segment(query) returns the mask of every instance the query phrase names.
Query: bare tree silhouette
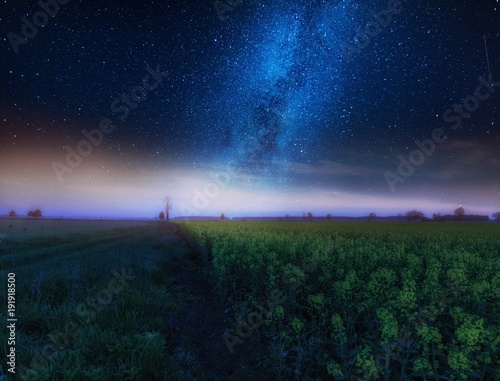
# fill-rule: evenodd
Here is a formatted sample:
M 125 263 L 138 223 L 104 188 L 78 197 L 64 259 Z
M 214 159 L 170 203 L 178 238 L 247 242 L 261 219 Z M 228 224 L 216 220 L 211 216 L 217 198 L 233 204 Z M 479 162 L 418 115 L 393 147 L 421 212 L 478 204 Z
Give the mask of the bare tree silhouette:
M 172 209 L 172 200 L 170 196 L 167 196 L 165 199 L 165 214 L 167 222 L 169 221 L 170 217 L 170 212 Z

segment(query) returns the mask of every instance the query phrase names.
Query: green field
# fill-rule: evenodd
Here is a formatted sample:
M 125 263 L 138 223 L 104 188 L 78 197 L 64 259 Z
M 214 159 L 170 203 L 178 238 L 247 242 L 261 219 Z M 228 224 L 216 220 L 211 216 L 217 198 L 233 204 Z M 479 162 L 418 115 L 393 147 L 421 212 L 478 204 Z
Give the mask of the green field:
M 133 226 L 93 230 L 54 237 L 47 233 L 38 237 L 7 236 L 0 246 L 0 264 L 2 288 L 0 318 L 7 321 L 7 274 L 15 272 L 16 356 L 16 379 L 37 380 L 429 380 L 500 380 L 500 223 L 243 222 L 215 221 L 171 223 L 157 222 Z M 1 378 L 12 379 L 7 363 L 9 331 L 3 329 L 0 333 Z
M 448 223 L 237 223 L 207 222 L 183 224 L 201 247 L 211 253 L 219 297 L 232 307 L 233 324 L 224 336 L 229 351 L 235 352 L 256 339 L 265 341 L 267 349 L 262 361 L 275 378 L 281 380 L 351 379 L 376 380 L 426 379 L 487 380 L 500 380 L 499 344 L 500 338 L 500 224 Z

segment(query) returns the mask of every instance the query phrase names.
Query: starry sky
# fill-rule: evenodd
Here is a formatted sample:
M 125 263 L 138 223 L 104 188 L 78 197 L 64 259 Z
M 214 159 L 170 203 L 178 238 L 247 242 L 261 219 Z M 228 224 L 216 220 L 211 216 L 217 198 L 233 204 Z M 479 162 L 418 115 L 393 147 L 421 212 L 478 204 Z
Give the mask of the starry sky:
M 399 1 L 313 0 L 262 1 L 247 0 L 182 2 L 146 0 L 142 1 L 45 0 L 41 2 L 4 0 L 0 4 L 1 53 L 0 68 L 0 216 L 13 209 L 20 215 L 39 207 L 45 216 L 68 216 L 155 217 L 163 207 L 166 195 L 173 199 L 172 215 L 212 215 L 243 216 L 298 215 L 310 211 L 315 215 L 393 215 L 417 208 L 426 214 L 451 212 L 461 204 L 467 213 L 489 214 L 500 210 L 500 5 L 498 1 L 414 0 Z

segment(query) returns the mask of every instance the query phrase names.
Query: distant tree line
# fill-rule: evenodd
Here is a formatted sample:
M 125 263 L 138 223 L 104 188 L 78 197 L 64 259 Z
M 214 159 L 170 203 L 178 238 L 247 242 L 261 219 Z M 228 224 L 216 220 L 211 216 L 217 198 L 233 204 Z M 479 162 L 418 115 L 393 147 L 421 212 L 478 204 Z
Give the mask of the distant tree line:
M 407 222 L 426 221 L 431 221 L 431 219 L 425 217 L 423 212 L 413 209 L 415 210 L 408 211 L 405 215 Z M 168 222 L 170 215 L 170 211 L 172 208 L 172 202 L 170 197 L 166 197 L 166 210 L 159 213 L 158 218 L 162 220 L 166 217 Z M 463 220 L 465 215 L 465 210 L 461 206 L 454 210 L 454 215 L 453 213 L 454 220 L 459 222 Z M 443 222 L 449 220 L 450 216 L 444 216 L 439 213 L 434 213 L 432 217 L 432 221 L 439 222 Z M 40 209 L 36 209 L 33 211 L 29 211 L 27 215 L 30 217 L 42 217 L 42 213 Z M 302 219 L 305 221 L 312 221 L 314 216 L 311 212 L 303 214 Z M 367 221 L 371 222 L 377 217 L 375 213 L 370 213 L 367 217 Z M 500 212 L 496 212 L 491 215 L 497 222 L 500 222 Z M 13 218 L 18 216 L 14 210 L 10 210 L 8 213 L 9 217 Z M 333 221 L 332 213 L 328 213 L 326 216 L 326 221 Z M 483 216 L 472 216 L 477 218 L 474 220 L 487 220 L 479 217 L 485 217 Z M 219 219 L 223 220 L 227 219 L 223 212 Z M 288 213 L 285 217 L 286 220 L 290 220 Z M 403 217 L 399 213 L 398 218 Z
M 433 214 L 432 219 L 426 217 L 422 211 L 414 209 L 409 211 L 404 214 L 398 214 L 398 220 L 402 220 L 406 217 L 406 221 L 411 222 L 421 221 L 422 222 L 433 221 L 437 222 L 452 221 L 463 221 L 465 217 L 468 217 L 468 221 L 487 221 L 489 220 L 488 216 L 482 216 L 470 215 L 466 216 L 464 208 L 461 206 L 454 210 L 453 215 L 444 216 L 439 213 Z M 303 213 L 302 218 L 303 221 L 312 221 L 313 217 L 312 212 Z M 369 222 L 373 221 L 377 218 L 376 214 L 372 212 L 366 217 Z M 500 212 L 492 213 L 492 217 L 498 222 L 500 222 Z M 326 216 L 327 221 L 333 221 L 332 213 L 328 213 Z M 287 214 L 284 219 L 290 222 L 291 216 Z M 322 220 L 326 217 L 318 217 L 316 219 Z M 296 219 L 301 217 L 295 217 Z
M 30 217 L 42 217 L 42 213 L 40 209 L 36 209 L 33 211 L 30 210 L 27 215 Z M 11 218 L 17 217 L 17 213 L 13 210 L 10 210 L 8 214 Z
M 454 210 L 453 215 L 444 215 L 444 216 L 439 213 L 434 213 L 432 217 L 432 221 L 436 222 L 455 221 L 459 222 L 463 221 L 466 216 L 468 221 L 487 221 L 489 220 L 488 216 L 465 215 L 465 209 L 461 206 Z M 407 221 L 412 221 L 414 222 L 418 220 L 423 221 L 421 222 L 431 221 L 431 219 L 425 217 L 425 215 L 421 211 L 413 210 L 406 213 Z M 497 223 L 500 219 L 500 212 L 492 213 L 492 217 L 496 219 Z

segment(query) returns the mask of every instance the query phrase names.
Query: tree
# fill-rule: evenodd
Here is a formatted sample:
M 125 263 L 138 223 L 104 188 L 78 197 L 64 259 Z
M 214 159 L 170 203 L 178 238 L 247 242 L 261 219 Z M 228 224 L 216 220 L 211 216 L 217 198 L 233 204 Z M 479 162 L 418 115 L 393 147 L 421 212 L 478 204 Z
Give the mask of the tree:
M 331 215 L 330 213 L 326 215 L 326 219 L 329 221 L 331 221 L 333 219 L 332 214 Z
M 410 222 L 412 219 L 412 211 L 410 211 L 405 214 L 405 215 L 407 219 L 407 222 Z
M 464 208 L 460 206 L 459 208 L 455 209 L 454 214 L 456 219 L 460 222 L 462 219 L 465 213 L 464 210 Z
M 492 214 L 492 217 L 496 219 L 496 222 L 499 222 L 500 220 L 500 212 L 496 212 Z
M 310 221 L 312 221 L 313 217 L 312 213 L 310 212 L 308 212 L 307 216 L 307 220 Z
M 9 213 L 9 217 L 16 217 L 17 215 L 15 211 L 13 210 L 12 209 Z
M 41 211 L 39 210 L 41 209 L 37 209 L 34 211 L 30 211 L 28 212 L 28 216 L 33 217 L 41 217 L 42 215 Z
M 370 213 L 368 217 L 368 221 L 370 222 L 374 219 L 376 218 L 376 214 L 374 213 Z
M 406 213 L 406 217 L 408 222 L 413 221 L 414 223 L 418 219 L 422 220 L 423 219 L 425 215 L 420 211 L 416 210 L 412 210 Z
M 226 217 L 225 216 L 223 212 L 220 217 L 221 220 L 225 220 Z
M 172 209 L 172 201 L 170 196 L 167 196 L 165 200 L 165 213 L 167 221 L 168 223 L 170 216 L 170 212 Z
M 158 218 L 162 220 L 165 218 L 165 215 L 163 211 L 160 211 Z

